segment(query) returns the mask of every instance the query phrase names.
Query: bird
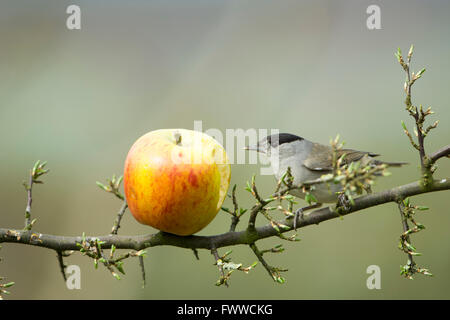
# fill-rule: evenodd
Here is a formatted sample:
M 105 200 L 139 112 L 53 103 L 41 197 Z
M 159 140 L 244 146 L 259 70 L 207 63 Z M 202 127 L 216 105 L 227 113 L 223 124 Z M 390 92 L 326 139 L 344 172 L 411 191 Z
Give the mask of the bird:
M 276 179 L 279 180 L 284 176 L 289 168 L 293 181 L 293 186 L 298 186 L 308 182 L 320 179 L 324 175 L 329 174 L 333 172 L 333 149 L 331 146 L 313 142 L 297 135 L 288 133 L 280 133 L 267 136 L 258 141 L 256 145 L 248 146 L 243 149 L 258 152 L 267 156 Z M 295 230 L 298 216 L 307 210 L 321 207 L 325 203 L 342 203 L 339 193 L 343 188 L 341 184 L 325 183 L 318 183 L 310 193 L 315 199 L 317 203 L 296 210 L 294 217 L 294 228 Z M 343 156 L 342 165 L 348 164 L 358 161 L 365 166 L 370 165 L 376 166 L 382 164 L 391 167 L 399 167 L 408 163 L 405 162 L 386 162 L 374 159 L 378 154 L 371 152 L 361 151 L 350 149 L 337 149 L 336 152 L 337 159 Z M 300 188 L 295 188 L 289 191 L 290 194 L 299 198 L 305 199 L 306 193 Z

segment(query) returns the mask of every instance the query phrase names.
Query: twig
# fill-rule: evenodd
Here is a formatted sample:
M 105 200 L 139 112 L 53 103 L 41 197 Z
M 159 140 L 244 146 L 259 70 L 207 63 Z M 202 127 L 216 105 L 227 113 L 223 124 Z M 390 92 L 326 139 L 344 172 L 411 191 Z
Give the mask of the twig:
M 404 131 L 404 132 L 407 136 L 411 144 L 415 149 L 419 151 L 420 149 L 419 145 L 415 142 L 411 134 L 407 128 L 405 123 L 402 120 L 402 124 Z
M 403 229 L 403 234 L 405 234 L 405 239 L 409 244 L 410 242 L 410 237 L 407 233 L 409 229 L 408 220 L 407 222 L 407 217 L 405 216 L 404 209 L 403 199 L 402 199 L 398 201 L 398 206 L 401 217 Z M 409 252 L 407 253 L 408 257 L 408 261 L 407 265 L 411 267 L 410 268 L 414 269 L 415 263 L 413 259 L 413 256 Z
M 234 208 L 234 210 L 232 216 L 232 220 L 229 231 L 232 232 L 234 232 L 238 223 L 240 219 L 239 208 L 236 197 L 236 184 L 235 184 L 232 190 L 232 200 Z
M 24 229 L 26 230 L 30 230 L 31 228 L 31 216 L 32 196 L 33 176 L 31 172 L 30 174 L 29 181 L 28 185 L 25 185 L 25 186 L 27 193 L 27 202 L 25 216 L 25 225 Z
M 450 144 L 446 146 L 445 146 L 433 153 L 429 156 L 430 160 L 434 163 L 435 162 L 439 159 L 443 157 L 450 157 Z
M 63 255 L 62 251 L 57 250 L 57 255 L 58 261 L 63 278 L 66 283 L 67 279 L 65 271 L 66 265 L 64 263 L 63 259 Z
M 10 294 L 10 292 L 5 288 L 8 288 L 14 285 L 16 283 L 14 282 L 11 282 L 7 283 L 0 283 L 0 300 L 4 300 L 3 299 L 2 295 L 5 294 Z M 0 277 L 0 281 L 6 280 L 6 278 L 1 276 Z M 0 248 L 1 250 L 1 245 Z M 0 260 L 1 262 L 1 258 Z
M 31 220 L 32 193 L 32 188 L 34 183 L 40 184 L 44 183 L 37 178 L 45 174 L 50 170 L 44 169 L 46 162 L 41 163 L 39 159 L 34 165 L 30 173 L 29 180 L 28 184 L 24 182 L 24 186 L 27 192 L 27 204 L 25 212 L 25 223 L 24 230 L 31 230 L 36 221 L 36 219 Z
M 193 253 L 196 259 L 199 260 L 200 260 L 199 256 L 198 251 L 196 248 L 192 248 Z
M 257 190 L 255 182 L 255 176 L 253 176 L 252 179 L 251 186 L 247 181 L 247 186 L 246 190 L 252 193 L 252 194 L 257 201 L 257 204 L 254 205 L 251 210 L 249 218 L 248 226 L 248 230 L 250 231 L 254 231 L 256 226 L 256 218 L 258 214 L 270 201 L 263 200 L 260 196 Z
M 273 280 L 279 283 L 284 283 L 285 279 L 280 275 L 280 271 L 281 272 L 289 271 L 286 269 L 282 269 L 273 267 L 268 264 L 263 257 L 264 252 L 259 250 L 255 244 L 256 243 L 252 243 L 251 245 L 250 243 L 250 247 L 270 276 Z
M 120 185 L 123 179 L 123 175 L 118 178 L 114 175 L 113 174 L 112 179 L 107 179 L 108 185 L 108 186 L 105 185 L 98 181 L 96 183 L 100 188 L 106 192 L 111 193 L 121 200 L 125 201 L 125 197 L 123 195 L 120 191 Z
M 225 207 L 220 208 L 231 215 L 231 222 L 229 230 L 229 232 L 234 232 L 236 229 L 237 225 L 239 222 L 242 215 L 246 213 L 248 209 L 239 208 L 237 201 L 236 195 L 236 191 L 237 185 L 235 184 L 232 189 L 232 193 L 230 197 L 230 195 L 228 195 L 232 200 L 233 206 L 233 210 Z
M 264 267 L 272 279 L 273 279 L 273 276 L 270 265 L 268 265 L 268 264 L 263 257 L 263 255 L 261 252 L 253 242 L 251 245 L 250 243 L 250 247 L 260 262 Z
M 421 104 L 419 108 L 413 105 L 411 99 L 411 89 L 416 80 L 420 78 L 425 71 L 425 68 L 416 73 L 410 71 L 410 65 L 413 52 L 413 46 L 411 46 L 407 58 L 405 63 L 399 48 L 396 55 L 399 62 L 406 73 L 407 77 L 404 86 L 406 95 L 405 102 L 406 109 L 414 119 L 416 124 L 415 133 L 417 137 L 417 144 L 414 140 L 412 136 L 407 129 L 405 124 L 402 120 L 402 125 L 405 133 L 408 137 L 412 146 L 419 152 L 422 175 L 420 183 L 424 189 L 430 188 L 436 180 L 433 179 L 433 174 L 436 169 L 435 163 L 439 158 L 450 155 L 450 144 L 442 148 L 429 156 L 426 155 L 424 143 L 425 138 L 431 130 L 436 128 L 440 121 L 436 121 L 424 130 L 424 124 L 427 116 L 434 114 L 430 106 L 424 111 Z M 432 275 L 428 269 L 419 268 L 414 261 L 413 256 L 420 255 L 410 242 L 410 234 L 415 233 L 425 228 L 422 224 L 416 222 L 413 217 L 416 209 L 423 210 L 424 207 L 412 206 L 409 202 L 409 198 L 398 198 L 398 206 L 402 219 L 403 233 L 400 239 L 400 243 L 399 247 L 408 255 L 408 260 L 406 265 L 402 266 L 401 274 L 407 278 L 412 279 L 412 275 L 418 272 L 427 275 Z M 408 220 L 415 225 L 411 230 L 408 224 Z
M 225 273 L 223 267 L 223 262 L 219 255 L 217 249 L 212 247 L 211 252 L 214 257 L 220 273 L 220 278 L 217 284 L 217 285 L 221 285 L 224 284 L 228 287 L 229 285 L 227 281 L 228 279 L 229 278 L 225 276 Z
M 433 114 L 430 107 L 424 111 L 422 105 L 418 108 L 412 104 L 411 95 L 412 86 L 422 75 L 425 71 L 425 68 L 416 73 L 410 71 L 411 58 L 413 53 L 413 46 L 411 46 L 407 56 L 406 63 L 399 48 L 395 56 L 405 72 L 406 72 L 407 78 L 404 85 L 404 89 L 406 94 L 405 102 L 406 109 L 413 118 L 414 118 L 416 126 L 415 131 L 417 138 L 417 143 L 413 140 L 412 136 L 406 128 L 406 125 L 402 122 L 405 133 L 408 137 L 413 147 L 418 150 L 419 154 L 423 178 L 423 186 L 428 187 L 433 181 L 432 175 L 434 171 L 433 167 L 434 161 L 427 156 L 425 151 L 424 140 L 428 133 L 438 125 L 438 121 L 436 121 L 431 125 L 424 129 L 424 124 L 427 116 Z
M 112 229 L 111 234 L 117 234 L 118 230 L 120 227 L 120 223 L 123 216 L 125 212 L 128 207 L 126 200 L 123 200 L 123 203 L 121 208 L 119 211 L 113 226 Z
M 248 229 L 251 230 L 255 230 L 256 226 L 255 224 L 256 222 L 256 218 L 259 212 L 263 209 L 266 204 L 264 203 L 257 203 L 252 209 L 250 213 L 250 215 L 248 225 Z
M 412 87 L 416 80 L 420 78 L 425 69 L 423 69 L 416 75 L 411 75 L 410 67 L 411 59 L 413 52 L 413 46 L 411 46 L 407 56 L 406 63 L 399 48 L 397 52 L 396 56 L 400 64 L 404 70 L 406 74 L 407 78 L 405 82 L 404 87 L 406 95 L 405 102 L 406 109 L 415 120 L 417 129 L 418 142 L 417 146 L 420 154 L 421 164 L 423 168 L 424 163 L 425 151 L 423 141 L 423 134 L 421 128 L 421 124 L 424 122 L 420 123 L 420 115 L 416 107 L 413 106 L 411 99 L 411 93 Z M 413 143 L 411 135 L 408 135 L 412 143 Z
M 142 287 L 143 289 L 146 285 L 146 276 L 144 262 L 143 258 L 145 257 L 141 256 L 138 256 L 139 260 L 140 268 L 141 266 L 142 282 L 143 280 L 142 285 L 143 283 Z

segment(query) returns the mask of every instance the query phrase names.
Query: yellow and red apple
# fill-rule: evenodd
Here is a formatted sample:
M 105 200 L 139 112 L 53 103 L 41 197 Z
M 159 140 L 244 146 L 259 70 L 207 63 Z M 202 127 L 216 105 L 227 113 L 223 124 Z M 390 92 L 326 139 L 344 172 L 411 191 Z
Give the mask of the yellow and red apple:
M 226 151 L 215 139 L 201 132 L 183 129 L 162 129 L 147 133 L 138 139 L 131 148 L 126 158 L 124 172 L 124 186 L 126 199 L 131 212 L 138 222 L 172 234 L 181 235 L 191 235 L 206 227 L 214 218 L 219 211 L 224 200 L 229 186 L 231 171 Z

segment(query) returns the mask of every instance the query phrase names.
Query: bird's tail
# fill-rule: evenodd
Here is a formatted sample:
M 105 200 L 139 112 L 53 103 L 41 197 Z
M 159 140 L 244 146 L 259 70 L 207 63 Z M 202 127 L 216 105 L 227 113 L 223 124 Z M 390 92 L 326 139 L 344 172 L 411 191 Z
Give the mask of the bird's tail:
M 385 164 L 389 167 L 400 167 L 404 165 L 408 165 L 410 163 L 404 162 L 384 162 L 386 161 L 373 160 L 372 162 L 374 165 L 378 165 Z

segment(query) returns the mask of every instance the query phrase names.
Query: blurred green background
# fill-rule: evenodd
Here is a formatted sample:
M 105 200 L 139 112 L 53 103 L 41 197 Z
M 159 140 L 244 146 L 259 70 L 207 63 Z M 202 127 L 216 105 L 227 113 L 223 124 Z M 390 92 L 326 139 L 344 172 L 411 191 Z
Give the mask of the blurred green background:
M 0 180 L 0 227 L 23 228 L 26 195 L 22 183 L 36 159 L 47 160 L 51 171 L 35 189 L 32 216 L 37 219 L 35 231 L 59 235 L 108 234 L 121 203 L 98 188 L 94 182 L 122 172 L 126 155 L 133 142 L 144 133 L 161 128 L 179 127 L 193 129 L 194 120 L 203 120 L 203 129 L 275 128 L 324 143 L 339 133 L 349 147 L 381 153 L 386 160 L 409 161 L 411 165 L 377 181 L 376 191 L 418 179 L 418 156 L 410 146 L 400 124 L 402 119 L 412 126 L 403 105 L 403 73 L 393 54 L 399 46 L 406 52 L 414 44 L 413 70 L 427 67 L 427 72 L 413 87 L 413 102 L 433 107 L 442 124 L 427 138 L 427 150 L 432 151 L 446 144 L 450 135 L 449 82 L 450 26 L 448 1 L 183 1 L 75 1 L 81 7 L 82 29 L 71 31 L 66 28 L 66 8 L 72 1 L 1 1 L 0 16 Z M 81 267 L 81 290 L 67 290 L 53 251 L 24 245 L 2 244 L 0 274 L 16 282 L 9 299 L 382 299 L 450 299 L 450 223 L 448 191 L 415 197 L 413 202 L 432 208 L 416 218 L 428 228 L 412 238 L 422 256 L 417 258 L 419 265 L 430 268 L 435 276 L 430 278 L 419 275 L 412 281 L 402 278 L 399 272 L 407 257 L 396 247 L 401 231 L 400 215 L 392 203 L 299 230 L 300 243 L 284 243 L 286 252 L 266 257 L 270 264 L 289 268 L 284 286 L 274 283 L 260 265 L 248 274 L 234 272 L 230 288 L 214 287 L 218 272 L 208 251 L 200 250 L 200 261 L 196 261 L 191 251 L 170 247 L 149 248 L 146 260 L 147 286 L 142 290 L 137 259 L 125 262 L 126 276 L 119 282 L 105 269 L 95 270 L 91 259 L 75 254 L 65 261 Z M 260 165 L 232 165 L 232 184 L 238 184 L 238 198 L 243 206 L 252 206 L 252 200 L 243 188 L 253 173 L 259 173 Z M 148 227 L 138 224 L 127 211 L 119 234 L 135 235 L 155 232 Z M 198 234 L 207 235 L 225 232 L 229 226 L 229 216 L 221 211 L 213 222 Z M 372 3 L 381 7 L 381 30 L 368 30 L 366 9 Z M 381 267 L 381 290 L 368 290 L 366 268 L 374 264 Z M 257 259 L 246 246 L 233 247 L 232 260 L 248 265 Z M 268 194 L 274 187 L 274 178 L 265 175 L 257 180 L 262 192 Z M 449 177 L 449 161 L 441 160 L 436 177 Z M 283 241 L 276 238 L 258 242 L 262 249 Z

